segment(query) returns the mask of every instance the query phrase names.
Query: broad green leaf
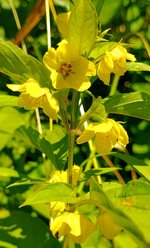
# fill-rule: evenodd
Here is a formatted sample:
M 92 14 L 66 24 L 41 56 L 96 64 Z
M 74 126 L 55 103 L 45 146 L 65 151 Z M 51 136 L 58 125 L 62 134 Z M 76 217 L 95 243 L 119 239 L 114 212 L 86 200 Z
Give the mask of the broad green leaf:
M 19 177 L 19 175 L 17 171 L 13 169 L 10 168 L 0 167 L 0 177 Z
M 18 102 L 18 97 L 14 96 L 6 95 L 1 95 L 0 93 L 0 107 L 11 106 L 18 106 L 17 100 Z
M 128 72 L 129 71 L 150 71 L 150 66 L 146 64 L 138 62 L 127 62 L 126 64 Z
M 59 201 L 69 203 L 75 203 L 77 202 L 76 198 L 75 193 L 70 185 L 64 183 L 60 183 L 50 184 L 49 182 L 49 185 L 41 186 L 26 200 L 20 207 L 28 205 L 43 203 L 49 203 L 53 201 Z
M 139 165 L 137 166 L 142 165 L 144 166 L 145 165 L 146 166 L 145 162 L 142 160 L 136 158 L 130 155 L 121 153 L 113 152 L 109 154 L 112 156 L 114 156 L 119 158 L 124 161 L 128 164 L 134 166 L 135 165 Z
M 95 9 L 90 0 L 78 0 L 76 4 L 74 9 L 73 9 L 70 17 L 69 26 L 69 42 L 78 50 L 80 54 L 88 54 L 95 41 L 97 34 L 97 17 Z
M 147 180 L 150 182 L 150 165 L 144 166 L 134 165 L 133 168 L 142 176 Z
M 92 0 L 93 4 L 94 5 L 98 16 L 99 16 L 103 5 L 105 1 L 106 0 L 99 0 L 101 1 L 97 0 Z
M 54 150 L 53 145 L 41 136 L 38 131 L 35 130 L 30 127 L 27 129 L 23 126 L 17 130 L 17 134 L 28 144 L 33 146 L 37 149 L 39 150 L 47 156 L 56 168 L 59 166 L 59 159 L 54 153 Z M 58 162 L 57 159 L 57 157 L 58 158 Z
M 15 45 L 13 43 L 9 42 L 0 41 L 0 72 L 1 72 L 7 75 L 20 82 L 24 82 L 26 81 L 30 78 L 32 78 L 36 80 L 43 86 L 47 87 L 51 87 L 50 78 L 49 72 L 45 66 L 33 57 L 27 54 L 21 49 Z
M 91 183 L 91 190 L 90 188 L 91 200 L 93 200 L 100 208 L 104 208 L 111 216 L 114 222 L 121 226 L 133 239 L 135 241 L 136 241 L 139 246 L 140 247 L 144 248 L 148 248 L 149 247 L 148 240 L 147 242 L 143 234 L 140 230 L 139 226 L 134 223 L 136 223 L 134 219 L 130 216 L 130 218 L 122 209 L 122 207 L 119 208 L 116 201 L 113 203 L 110 199 L 111 197 L 112 199 L 112 195 L 111 194 L 110 198 L 108 196 L 102 189 L 101 185 L 100 185 L 93 179 Z M 130 195 L 132 195 L 132 193 L 130 190 Z M 115 187 L 114 192 L 116 188 Z M 136 192 L 136 187 L 135 190 Z
M 111 97 L 105 98 L 103 101 L 105 108 L 107 113 L 111 113 L 125 115 L 143 119 L 150 121 L 150 95 L 140 92 L 131 92 L 133 93 L 118 94 Z
M 150 235 L 149 237 L 150 224 L 149 219 L 150 221 L 150 184 L 146 182 L 140 181 L 133 181 L 124 186 L 118 187 L 111 189 L 110 187 L 107 193 L 111 199 L 114 205 L 127 216 L 136 224 L 138 228 L 143 234 L 144 238 L 150 246 Z
M 33 216 L 28 211 L 24 212 L 20 210 L 18 211 L 13 211 L 9 213 L 9 215 L 3 218 L 0 218 L 0 247 L 3 248 L 25 248 L 30 247 L 30 248 L 34 247 L 39 248 L 47 248 L 51 247 L 60 248 L 61 246 L 59 242 L 52 235 L 49 230 L 48 226 L 41 218 Z M 1 213 L 2 209 L 1 211 L 0 209 L 0 215 Z
M 1 136 L 0 145 L 0 150 L 3 149 L 13 134 L 16 129 L 22 125 L 26 124 L 22 114 L 18 111 L 15 109 L 11 107 L 2 107 L 4 108 L 0 108 L 0 138 Z
M 103 24 L 101 25 L 105 25 L 110 22 L 110 20 L 114 17 L 116 17 L 116 15 L 119 10 L 119 8 L 120 8 L 123 1 L 124 0 L 105 0 L 101 10 L 99 18 L 101 23 Z

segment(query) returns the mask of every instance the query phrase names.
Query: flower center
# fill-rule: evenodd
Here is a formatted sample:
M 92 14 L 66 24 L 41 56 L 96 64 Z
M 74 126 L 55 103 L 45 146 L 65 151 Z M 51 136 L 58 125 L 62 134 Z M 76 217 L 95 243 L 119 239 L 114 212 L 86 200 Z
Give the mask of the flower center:
M 70 76 L 72 73 L 72 65 L 71 64 L 63 63 L 60 68 L 60 72 L 63 76 L 64 77 Z

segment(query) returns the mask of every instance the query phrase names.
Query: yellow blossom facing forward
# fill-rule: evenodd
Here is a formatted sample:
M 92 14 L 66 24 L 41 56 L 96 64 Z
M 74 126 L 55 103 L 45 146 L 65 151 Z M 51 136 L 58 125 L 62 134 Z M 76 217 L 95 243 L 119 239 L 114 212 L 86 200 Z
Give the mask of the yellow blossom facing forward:
M 85 241 L 88 237 L 95 229 L 94 224 L 86 217 L 77 212 L 72 213 L 70 212 L 64 212 L 63 214 L 55 218 L 52 222 L 50 226 L 51 232 L 52 230 L 53 235 L 59 237 L 66 236 L 70 239 L 76 243 L 81 243 Z
M 94 137 L 95 139 L 94 141 L 96 149 L 101 155 L 107 154 L 107 153 L 111 152 L 111 151 L 116 144 L 118 144 L 123 147 L 125 147 L 128 143 L 128 137 L 127 133 L 123 127 L 120 123 L 116 122 L 112 119 L 107 118 L 106 120 L 101 123 L 90 123 L 83 133 L 81 135 L 77 140 L 77 143 L 80 144 L 88 141 Z
M 55 98 L 53 97 L 48 88 L 44 87 L 45 88 L 40 87 L 40 86 L 37 81 L 33 79 L 29 79 L 28 81 L 21 85 L 16 85 L 8 84 L 7 87 L 13 91 L 17 91 L 21 92 L 20 96 L 19 97 L 18 103 L 20 107 L 23 107 L 28 110 L 33 109 L 38 107 L 42 107 L 46 115 L 55 120 L 57 120 L 58 119 L 57 114 L 59 111 L 59 106 Z
M 51 78 L 53 87 L 57 89 L 67 88 L 71 88 L 76 90 L 79 91 L 83 91 L 87 89 L 91 86 L 90 80 L 89 80 L 88 76 L 94 76 L 96 73 L 95 65 L 82 56 L 79 55 L 75 48 L 70 45 L 67 41 L 63 40 L 63 41 L 59 43 L 59 45 L 57 49 L 51 48 L 45 54 L 43 59 L 44 63 L 51 72 Z
M 133 62 L 136 60 L 134 55 L 131 54 L 127 52 L 126 48 L 120 45 L 116 46 L 111 52 L 105 52 L 105 54 L 101 61 L 99 63 L 97 72 L 98 76 L 104 83 L 104 84 L 109 85 L 110 79 L 110 74 L 113 73 L 119 76 L 124 75 L 124 74 L 126 71 L 126 60 L 129 60 Z

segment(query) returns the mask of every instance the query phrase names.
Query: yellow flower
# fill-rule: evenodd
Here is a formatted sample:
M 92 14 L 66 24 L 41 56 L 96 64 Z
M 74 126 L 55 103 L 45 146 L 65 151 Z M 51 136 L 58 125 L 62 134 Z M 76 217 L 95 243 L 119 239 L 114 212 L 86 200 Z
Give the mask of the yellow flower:
M 50 228 L 54 236 L 60 237 L 62 236 L 66 236 L 70 239 L 76 243 L 81 243 L 85 241 L 88 237 L 95 229 L 94 224 L 86 217 L 77 212 L 72 213 L 68 212 L 64 212 L 63 214 L 55 218 L 53 222 L 51 223 Z
M 20 85 L 16 85 L 8 84 L 7 87 L 13 91 L 17 91 L 21 92 L 18 103 L 20 107 L 23 107 L 28 110 L 38 107 L 42 107 L 46 115 L 55 120 L 57 120 L 58 119 L 57 114 L 59 110 L 59 106 L 55 98 L 53 97 L 48 88 L 43 87 L 45 88 L 40 87 L 40 86 L 36 80 L 32 79 L 28 79 L 24 84 Z
M 54 183 L 61 182 L 67 183 L 68 179 L 67 170 L 65 171 L 55 170 L 57 171 L 52 172 L 51 177 L 49 181 L 50 183 Z M 56 216 L 63 212 L 66 208 L 66 204 L 64 202 L 60 202 L 58 201 L 56 202 L 51 202 L 50 205 L 50 210 L 51 210 L 53 217 L 54 215 Z M 72 186 L 76 186 L 78 181 L 80 177 L 81 171 L 81 167 L 74 165 L 72 169 Z
M 120 45 L 116 46 L 111 52 L 105 52 L 105 54 L 103 58 L 99 63 L 97 72 L 98 76 L 104 83 L 104 84 L 109 85 L 110 79 L 110 74 L 113 73 L 119 76 L 124 75 L 124 74 L 126 71 L 126 60 L 129 60 L 133 62 L 136 60 L 133 54 L 128 53 L 126 49 Z
M 58 89 L 65 88 L 72 88 L 78 91 L 83 91 L 87 89 L 91 86 L 88 76 L 94 76 L 96 73 L 95 65 L 82 56 L 81 57 L 75 49 L 75 48 L 70 45 L 67 41 L 63 40 L 63 41 L 59 43 L 59 45 L 57 49 L 51 48 L 45 54 L 43 59 L 44 63 L 51 72 L 51 78 L 53 87 Z
M 117 143 L 121 146 L 125 147 L 128 143 L 128 137 L 127 133 L 121 124 L 111 119 L 107 118 L 104 122 L 100 123 L 90 123 L 83 133 L 81 135 L 77 140 L 77 143 L 80 144 L 88 141 L 92 138 L 95 137 L 94 143 L 95 141 L 96 150 L 102 155 L 109 153 Z

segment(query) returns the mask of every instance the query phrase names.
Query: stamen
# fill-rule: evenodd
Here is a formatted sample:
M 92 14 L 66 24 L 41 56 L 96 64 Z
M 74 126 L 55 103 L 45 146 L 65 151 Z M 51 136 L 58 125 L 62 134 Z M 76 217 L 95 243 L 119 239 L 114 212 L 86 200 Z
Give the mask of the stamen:
M 60 72 L 63 76 L 64 77 L 70 76 L 72 73 L 72 65 L 71 64 L 63 63 L 60 68 Z

